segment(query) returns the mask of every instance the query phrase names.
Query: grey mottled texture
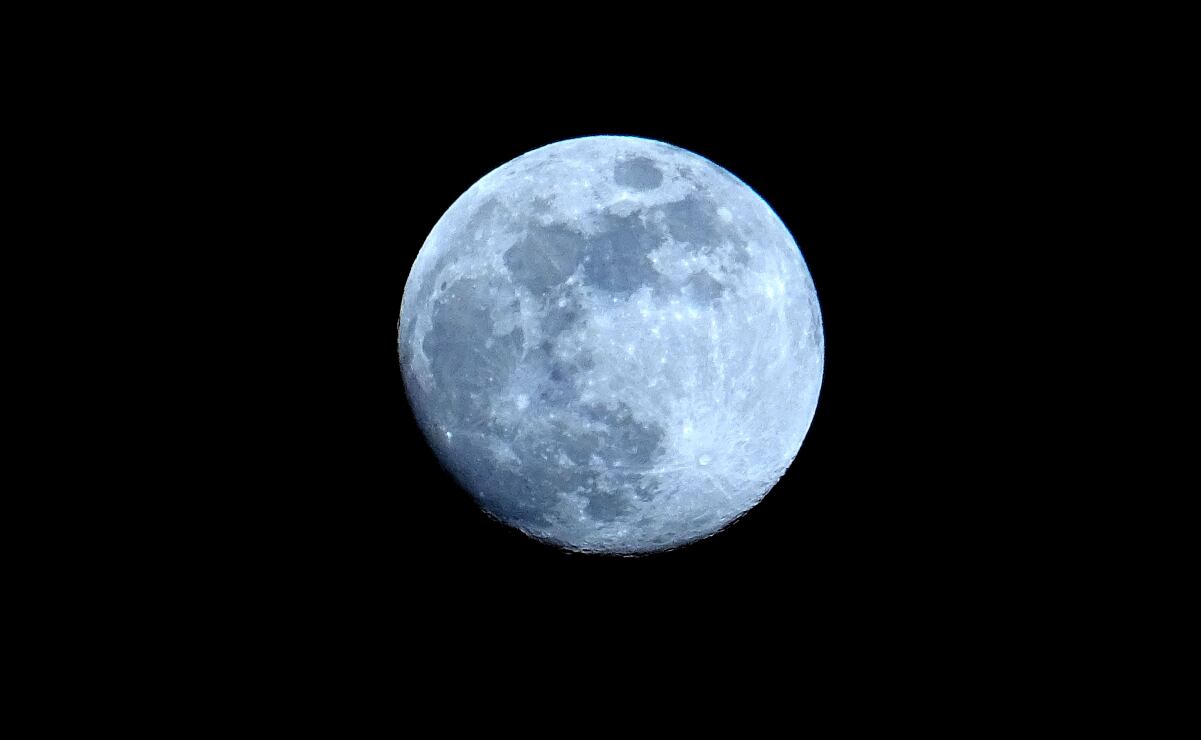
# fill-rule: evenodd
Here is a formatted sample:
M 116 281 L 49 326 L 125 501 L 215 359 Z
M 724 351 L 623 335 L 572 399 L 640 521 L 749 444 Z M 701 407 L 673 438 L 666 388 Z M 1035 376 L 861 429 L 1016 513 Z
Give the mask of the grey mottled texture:
M 824 356 L 820 311 L 811 278 L 795 242 L 768 205 L 736 177 L 697 155 L 659 142 L 629 137 L 591 137 L 552 144 L 519 157 L 485 176 L 458 199 L 436 224 L 417 257 L 406 286 L 399 325 L 399 348 L 405 384 L 418 421 L 442 461 L 487 512 L 535 537 L 570 549 L 635 554 L 670 548 L 710 535 L 755 505 L 780 477 L 799 451 L 816 409 Z

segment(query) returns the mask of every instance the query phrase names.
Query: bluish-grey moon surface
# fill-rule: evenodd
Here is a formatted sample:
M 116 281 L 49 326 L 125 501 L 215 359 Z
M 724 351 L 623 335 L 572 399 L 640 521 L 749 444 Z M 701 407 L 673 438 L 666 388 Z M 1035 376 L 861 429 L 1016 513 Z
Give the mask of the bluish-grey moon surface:
M 556 142 L 514 159 L 481 178 L 449 207 L 423 244 L 406 283 L 399 322 L 399 350 L 404 381 L 417 421 L 443 465 L 490 515 L 536 538 L 571 550 L 631 554 L 673 548 L 711 535 L 750 509 L 771 489 L 796 457 L 814 416 L 823 373 L 824 343 L 820 309 L 811 276 L 794 239 L 767 203 L 744 183 L 707 159 L 665 143 L 633 137 L 597 136 Z

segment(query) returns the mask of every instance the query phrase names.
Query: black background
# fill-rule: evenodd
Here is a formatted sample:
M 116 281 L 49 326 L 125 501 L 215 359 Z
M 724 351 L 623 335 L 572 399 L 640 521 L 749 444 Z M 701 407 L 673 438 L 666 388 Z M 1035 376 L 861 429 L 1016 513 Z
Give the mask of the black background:
M 802 675 L 856 703 L 872 679 L 893 694 L 941 652 L 936 669 L 969 694 L 977 687 L 961 680 L 985 649 L 1021 653 L 1023 633 L 1045 631 L 1051 593 L 1069 593 L 1091 557 L 1062 536 L 1080 528 L 1075 503 L 1048 504 L 1069 478 L 1047 478 L 1029 464 L 1036 432 L 1070 439 L 1044 406 L 1033 413 L 1012 401 L 1026 383 L 1058 394 L 1076 378 L 1046 379 L 1046 357 L 1024 335 L 1028 324 L 1050 326 L 1057 341 L 1074 328 L 1024 306 L 1050 255 L 1043 227 L 1022 217 L 1055 208 L 1064 185 L 1043 168 L 1079 131 L 1048 126 L 1048 105 L 1076 86 L 1077 64 L 1031 100 L 1027 80 L 1008 73 L 1027 51 L 1019 34 L 980 46 L 992 19 L 951 29 L 945 16 L 908 18 L 926 32 L 912 35 L 884 14 L 833 28 L 739 8 L 693 11 L 717 24 L 707 31 L 591 7 L 592 19 L 543 18 L 553 27 L 517 37 L 458 7 L 456 20 L 334 21 L 325 14 L 221 19 L 187 46 L 165 27 L 142 47 L 108 49 L 126 68 L 72 66 L 71 76 L 94 76 L 93 92 L 64 123 L 101 160 L 71 184 L 112 192 L 120 202 L 87 226 L 86 246 L 99 262 L 117 255 L 140 288 L 127 300 L 152 361 L 138 367 L 125 356 L 92 355 L 143 387 L 160 408 L 145 450 L 115 433 L 122 469 L 147 461 L 151 491 L 128 498 L 102 489 L 123 487 L 128 472 L 100 479 L 88 468 L 85 495 L 121 526 L 86 522 L 101 542 L 77 560 L 96 573 L 96 597 L 68 616 L 111 612 L 137 634 L 163 633 L 162 660 L 177 668 L 180 644 L 218 663 L 218 686 L 244 679 L 253 703 L 271 672 L 366 684 L 389 701 L 411 682 L 474 700 L 497 687 L 515 683 L 528 703 L 505 708 L 521 718 L 541 709 L 512 668 L 547 668 L 572 691 L 575 677 L 611 669 L 623 674 L 621 703 L 642 704 L 695 664 L 743 655 L 767 660 L 769 673 L 696 673 L 723 695 Z M 497 166 L 551 141 L 596 134 L 626 134 L 663 140 L 707 157 L 740 177 L 776 210 L 803 250 L 822 305 L 827 355 L 817 414 L 797 459 L 769 496 L 729 529 L 676 551 L 632 559 L 561 553 L 488 519 L 438 466 L 407 408 L 396 349 L 396 325 L 407 271 L 434 222 L 466 188 Z M 501 680 L 466 670 L 458 655 L 480 645 Z M 124 579 L 146 605 L 132 614 L 116 584 Z M 708 720 L 718 707 L 658 702 Z M 145 258 L 124 247 L 126 231 L 150 245 Z M 1049 567 L 1047 540 L 1069 556 Z M 471 26 L 487 43 L 453 37 Z M 601 14 L 616 21 L 589 38 Z

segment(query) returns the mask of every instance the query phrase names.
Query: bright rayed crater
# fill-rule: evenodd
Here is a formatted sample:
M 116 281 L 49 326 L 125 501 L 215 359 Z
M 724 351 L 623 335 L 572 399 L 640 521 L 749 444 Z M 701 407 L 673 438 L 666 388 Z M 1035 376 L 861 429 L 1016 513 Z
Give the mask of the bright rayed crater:
M 441 461 L 489 514 L 541 540 L 574 550 L 631 554 L 672 548 L 712 534 L 758 503 L 796 457 L 815 412 L 823 368 L 822 320 L 812 280 L 797 245 L 771 208 L 745 184 L 712 162 L 683 149 L 640 138 L 600 136 L 558 142 L 528 153 L 489 173 L 455 201 L 430 232 L 407 279 L 399 323 L 399 350 L 405 385 L 417 419 Z

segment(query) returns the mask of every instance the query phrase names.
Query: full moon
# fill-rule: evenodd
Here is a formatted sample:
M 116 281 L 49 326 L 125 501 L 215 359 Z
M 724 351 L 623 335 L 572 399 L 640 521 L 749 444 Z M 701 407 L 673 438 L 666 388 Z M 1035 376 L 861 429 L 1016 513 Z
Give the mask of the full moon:
M 811 276 L 793 237 L 769 205 L 742 181 L 704 157 L 664 143 L 634 137 L 596 136 L 557 142 L 522 155 L 487 174 L 454 202 L 433 228 L 416 258 L 405 287 L 398 327 L 400 365 L 415 418 L 441 462 L 489 515 L 544 542 L 575 551 L 632 554 L 671 549 L 716 533 L 758 503 L 793 463 L 814 417 L 823 372 L 824 342 L 820 309 Z

